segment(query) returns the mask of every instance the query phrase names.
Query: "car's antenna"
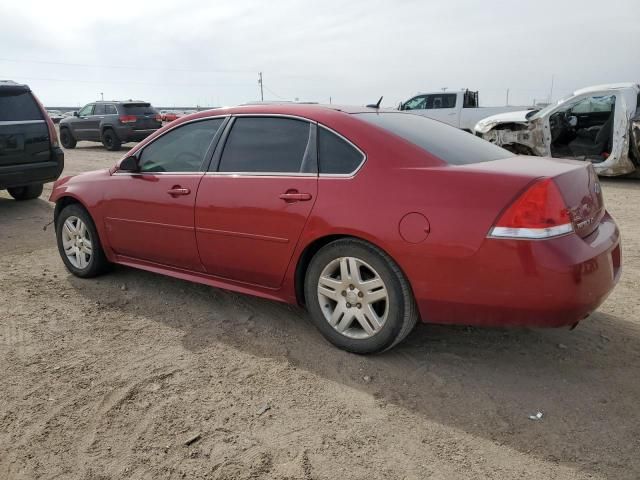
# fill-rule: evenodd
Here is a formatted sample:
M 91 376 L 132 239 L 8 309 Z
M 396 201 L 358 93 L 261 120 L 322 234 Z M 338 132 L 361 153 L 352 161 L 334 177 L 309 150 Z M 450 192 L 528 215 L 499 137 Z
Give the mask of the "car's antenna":
M 372 108 L 379 109 L 381 102 L 383 98 L 383 96 L 382 95 L 376 104 L 369 104 L 368 103 L 367 108 Z

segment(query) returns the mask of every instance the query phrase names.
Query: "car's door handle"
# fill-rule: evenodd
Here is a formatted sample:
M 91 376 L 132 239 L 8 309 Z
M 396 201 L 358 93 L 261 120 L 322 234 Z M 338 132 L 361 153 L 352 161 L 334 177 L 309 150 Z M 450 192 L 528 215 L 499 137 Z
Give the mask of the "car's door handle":
M 287 192 L 280 194 L 279 198 L 283 200 L 288 203 L 300 201 L 308 201 L 312 199 L 312 195 L 309 193 L 301 193 L 296 190 L 288 190 Z
M 175 186 L 170 189 L 166 192 L 170 195 L 173 196 L 185 195 L 189 195 L 190 193 L 190 189 L 181 187 L 179 186 Z

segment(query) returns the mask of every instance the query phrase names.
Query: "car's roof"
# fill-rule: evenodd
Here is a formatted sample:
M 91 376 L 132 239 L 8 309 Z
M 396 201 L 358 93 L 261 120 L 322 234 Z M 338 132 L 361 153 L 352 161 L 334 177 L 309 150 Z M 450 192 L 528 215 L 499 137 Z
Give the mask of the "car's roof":
M 357 106 L 326 104 L 296 103 L 286 103 L 282 102 L 266 103 L 247 104 L 231 107 L 222 107 L 198 113 L 206 113 L 204 116 L 227 114 L 279 114 L 288 115 L 313 116 L 329 112 L 340 112 L 348 114 L 375 112 L 380 110 L 372 108 Z
M 26 90 L 24 91 L 30 90 L 28 86 L 29 85 L 17 83 L 11 80 L 0 80 L 0 88 L 22 89 Z
M 572 95 L 581 95 L 586 93 L 602 91 L 611 90 L 615 90 L 630 89 L 639 90 L 640 86 L 636 83 L 630 82 L 624 82 L 626 83 L 621 83 L 605 84 L 586 87 L 575 91 Z
M 150 102 L 142 100 L 107 100 L 101 101 L 103 100 L 100 100 L 91 102 L 88 103 L 100 104 L 104 103 L 105 104 L 111 104 L 115 103 L 124 104 L 149 104 L 150 106 Z

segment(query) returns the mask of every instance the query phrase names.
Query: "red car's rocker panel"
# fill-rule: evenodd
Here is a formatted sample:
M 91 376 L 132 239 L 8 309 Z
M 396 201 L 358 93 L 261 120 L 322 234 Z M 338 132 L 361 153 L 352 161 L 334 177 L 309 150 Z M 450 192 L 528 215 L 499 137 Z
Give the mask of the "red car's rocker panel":
M 376 254 L 405 280 L 413 301 L 423 322 L 481 325 L 555 326 L 573 325 L 589 315 L 604 301 L 621 275 L 620 239 L 617 226 L 605 210 L 598 181 L 590 164 L 531 157 L 514 157 L 469 135 L 421 117 L 417 131 L 412 124 L 414 115 L 296 105 L 261 105 L 203 112 L 171 122 L 128 153 L 138 162 L 148 146 L 180 126 L 215 118 L 221 126 L 202 143 L 203 166 L 184 172 L 131 172 L 117 166 L 108 171 L 93 172 L 57 181 L 50 199 L 56 203 L 56 218 L 69 203 L 79 203 L 91 214 L 106 260 L 224 288 L 291 303 L 316 303 L 337 313 L 345 301 L 348 309 L 360 308 L 359 298 L 368 298 L 359 283 L 349 285 L 347 269 L 330 278 L 330 261 L 321 274 L 315 270 L 317 261 L 337 239 L 354 238 L 373 248 L 371 260 L 362 261 L 363 274 L 376 276 Z M 318 166 L 296 172 L 223 171 L 230 134 L 244 118 L 287 118 L 306 133 L 298 143 L 305 158 L 318 159 Z M 311 270 L 339 289 L 317 298 L 306 290 Z M 351 148 L 353 170 L 337 173 L 322 161 L 345 150 Z M 426 142 L 433 150 L 423 145 L 421 128 L 436 130 Z M 379 308 L 379 318 L 386 318 L 389 309 Z M 393 289 L 387 284 L 389 304 L 393 299 Z M 249 120 L 244 122 L 247 129 L 256 128 Z M 362 338 L 351 330 L 351 340 Z

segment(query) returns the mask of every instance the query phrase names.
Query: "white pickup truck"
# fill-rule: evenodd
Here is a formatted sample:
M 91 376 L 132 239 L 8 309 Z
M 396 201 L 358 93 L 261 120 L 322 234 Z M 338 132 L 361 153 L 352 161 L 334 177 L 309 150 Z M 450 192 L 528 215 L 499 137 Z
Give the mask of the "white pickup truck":
M 466 131 L 472 132 L 477 122 L 487 117 L 501 113 L 513 111 L 526 110 L 528 107 L 518 106 L 488 107 L 479 107 L 478 91 L 461 90 L 459 91 L 445 91 L 419 94 L 400 104 L 398 110 L 407 111 L 443 122 Z

